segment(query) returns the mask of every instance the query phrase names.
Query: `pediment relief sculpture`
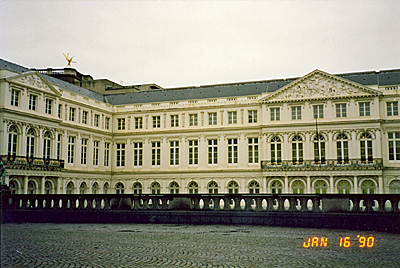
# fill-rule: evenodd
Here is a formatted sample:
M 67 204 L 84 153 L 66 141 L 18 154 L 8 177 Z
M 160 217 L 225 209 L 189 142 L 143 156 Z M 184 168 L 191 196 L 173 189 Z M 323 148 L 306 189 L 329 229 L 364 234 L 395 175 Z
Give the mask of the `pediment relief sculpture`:
M 50 92 L 54 94 L 61 95 L 61 93 L 56 89 L 39 74 L 37 73 L 26 73 L 28 74 L 23 74 L 19 76 L 9 79 L 9 81 L 14 82 L 36 88 L 41 89 L 45 91 Z
M 342 97 L 382 94 L 379 91 L 367 88 L 366 87 L 339 77 L 327 74 L 317 70 L 295 81 L 280 89 L 276 92 L 262 99 L 261 101 L 269 101 L 310 99 Z

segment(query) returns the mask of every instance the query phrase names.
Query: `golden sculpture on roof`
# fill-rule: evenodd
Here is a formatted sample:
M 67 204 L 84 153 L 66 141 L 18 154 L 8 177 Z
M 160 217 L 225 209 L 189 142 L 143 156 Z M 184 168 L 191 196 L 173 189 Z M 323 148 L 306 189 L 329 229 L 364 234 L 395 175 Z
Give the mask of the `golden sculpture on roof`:
M 76 61 L 73 61 L 74 56 L 73 55 L 70 59 L 69 57 L 69 53 L 68 52 L 66 56 L 63 52 L 63 54 L 64 56 L 67 61 L 68 62 L 66 67 L 71 67 L 71 63 L 76 63 Z

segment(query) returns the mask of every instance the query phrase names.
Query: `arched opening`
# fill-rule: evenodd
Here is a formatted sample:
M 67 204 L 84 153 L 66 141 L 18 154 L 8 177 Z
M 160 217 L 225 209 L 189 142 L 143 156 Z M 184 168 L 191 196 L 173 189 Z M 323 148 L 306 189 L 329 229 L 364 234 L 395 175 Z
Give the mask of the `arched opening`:
M 110 187 L 108 182 L 106 182 L 105 184 L 104 182 L 103 189 L 103 193 L 105 194 L 109 194 L 109 189 Z
M 10 191 L 11 194 L 17 194 L 20 192 L 18 191 L 19 187 L 17 181 L 13 180 L 12 179 L 9 183 Z
M 119 182 L 115 185 L 116 193 L 117 194 L 124 194 L 124 184 L 120 182 Z
M 47 180 L 46 182 L 45 180 L 45 194 L 51 194 L 53 189 L 52 183 L 51 182 Z
M 393 180 L 389 185 L 389 190 L 391 194 L 400 194 L 400 180 Z
M 351 188 L 351 184 L 346 180 L 340 180 L 337 185 L 338 193 L 341 194 L 350 194 Z
M 159 183 L 157 182 L 153 182 L 150 187 L 151 193 L 154 194 L 160 194 L 161 192 L 161 187 Z
M 318 194 L 326 194 L 327 192 L 328 187 L 326 182 L 323 180 L 317 180 L 314 185 L 315 193 Z
M 228 187 L 228 193 L 231 194 L 238 194 L 239 192 L 239 186 L 237 182 L 235 181 L 230 181 L 228 184 L 227 189 Z
M 248 184 L 249 189 L 249 193 L 252 194 L 259 194 L 260 192 L 260 184 L 256 181 L 252 180 L 254 181 L 250 181 L 249 186 Z
M 192 181 L 191 182 L 190 181 L 188 185 L 189 193 L 190 194 L 198 194 L 199 188 L 198 184 L 196 183 L 198 182 Z
M 67 185 L 66 190 L 66 194 L 73 194 L 74 192 L 74 186 L 73 182 L 69 182 Z
M 99 186 L 97 182 L 94 182 L 92 186 L 92 194 L 98 194 L 99 192 Z
M 212 181 L 210 182 L 209 182 L 207 187 L 208 189 L 209 194 L 218 194 L 218 186 L 217 182 L 213 181 Z
M 169 186 L 170 190 L 170 193 L 173 194 L 179 194 L 179 184 L 177 182 L 173 181 L 174 182 L 171 182 Z
M 282 192 L 283 186 L 281 182 L 277 180 L 275 180 L 271 182 L 271 188 L 270 186 L 272 194 L 281 194 Z
M 295 180 L 292 184 L 292 185 L 293 194 L 304 194 L 305 188 L 305 187 L 304 183 L 300 180 Z
M 371 180 L 364 180 L 361 184 L 361 190 L 363 194 L 374 194 L 376 192 L 376 188 L 375 183 Z
M 142 194 L 142 191 L 143 187 L 141 183 L 139 182 L 135 182 L 133 185 L 133 193 L 136 194 Z
M 83 181 L 80 185 L 79 189 L 79 193 L 82 194 L 86 194 L 87 192 L 87 184 L 84 182 Z
M 37 190 L 36 183 L 34 181 L 30 180 L 28 182 L 28 186 L 27 193 L 30 194 L 36 194 L 36 188 Z

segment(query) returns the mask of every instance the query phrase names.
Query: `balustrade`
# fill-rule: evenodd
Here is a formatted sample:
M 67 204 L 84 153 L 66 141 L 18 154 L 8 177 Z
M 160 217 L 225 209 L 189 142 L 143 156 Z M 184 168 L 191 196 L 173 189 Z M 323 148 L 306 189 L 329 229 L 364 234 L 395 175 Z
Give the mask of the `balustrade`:
M 190 210 L 219 211 L 242 211 L 275 212 L 322 212 L 324 207 L 324 202 L 328 200 L 344 200 L 349 203 L 349 207 L 348 211 L 333 210 L 334 212 L 353 213 L 400 213 L 400 195 L 392 194 L 302 194 L 295 195 L 287 194 L 259 194 L 255 195 L 249 194 L 197 194 L 193 195 L 185 194 L 143 195 L 123 194 L 125 195 L 109 194 L 74 194 L 70 195 L 62 194 L 51 194 L 45 195 L 37 194 L 33 195 L 25 194 L 19 194 L 13 195 L 3 195 L 6 209 L 12 209 L 17 210 L 21 209 L 38 210 L 130 210 L 135 211 L 158 210 L 171 210 L 170 203 L 175 198 L 188 201 L 190 205 Z

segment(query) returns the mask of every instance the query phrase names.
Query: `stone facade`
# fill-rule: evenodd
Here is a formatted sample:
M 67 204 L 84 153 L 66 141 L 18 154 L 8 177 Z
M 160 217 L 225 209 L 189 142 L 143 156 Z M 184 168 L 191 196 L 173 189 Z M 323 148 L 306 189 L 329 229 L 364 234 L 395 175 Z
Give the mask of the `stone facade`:
M 60 81 L 35 71 L 1 60 L 0 77 L 0 154 L 7 170 L 6 181 L 15 193 L 394 193 L 400 193 L 400 118 L 398 108 L 400 93 L 400 70 L 334 75 L 317 70 L 297 79 L 253 82 L 180 89 L 165 89 L 149 93 L 145 102 L 146 92 L 119 94 L 110 97 Z M 389 82 L 363 83 L 363 76 L 393 79 Z

